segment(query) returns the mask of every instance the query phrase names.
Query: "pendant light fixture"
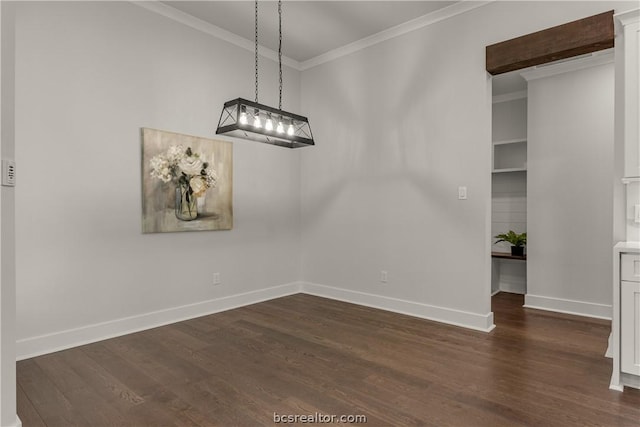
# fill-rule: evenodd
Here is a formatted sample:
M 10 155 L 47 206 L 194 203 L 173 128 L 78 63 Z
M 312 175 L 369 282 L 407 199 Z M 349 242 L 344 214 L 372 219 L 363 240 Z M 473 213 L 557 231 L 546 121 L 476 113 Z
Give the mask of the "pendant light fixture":
M 278 51 L 279 73 L 279 104 L 277 109 L 258 102 L 258 0 L 255 0 L 255 102 L 240 98 L 229 101 L 224 104 L 216 133 L 290 148 L 296 148 L 315 145 L 307 117 L 282 110 L 282 90 L 283 86 L 282 59 L 282 1 L 278 0 L 279 32 L 279 46 Z

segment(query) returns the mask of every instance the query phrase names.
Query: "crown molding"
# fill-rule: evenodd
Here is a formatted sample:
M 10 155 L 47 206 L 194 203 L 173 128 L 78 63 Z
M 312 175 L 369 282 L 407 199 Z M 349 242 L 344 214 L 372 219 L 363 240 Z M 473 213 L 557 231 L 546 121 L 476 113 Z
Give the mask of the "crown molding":
M 614 62 L 614 54 L 613 49 L 606 49 L 608 50 L 593 53 L 588 56 L 576 59 L 570 59 L 548 64 L 533 67 L 532 69 L 521 73 L 522 77 L 526 80 L 529 81 L 569 72 L 575 71 Z
M 622 12 L 614 15 L 614 19 L 620 22 L 624 26 L 640 22 L 640 8 Z
M 300 69 L 303 71 L 350 54 L 388 40 L 455 16 L 467 12 L 495 1 L 495 0 L 474 1 L 468 0 L 464 0 L 459 2 L 406 22 L 330 51 L 300 63 Z
M 299 71 L 303 71 L 350 54 L 388 40 L 486 5 L 498 0 L 463 0 L 459 2 L 406 22 L 330 51 L 305 61 L 301 62 L 283 55 L 282 60 L 284 64 Z M 255 47 L 254 41 L 242 37 L 191 15 L 159 1 L 134 1 L 130 2 L 142 8 L 149 10 L 244 49 L 253 52 Z M 259 45 L 259 55 L 277 62 L 278 57 L 277 51 Z
M 505 93 L 506 94 L 497 95 L 492 97 L 492 102 L 493 104 L 498 103 L 507 102 L 515 100 L 527 98 L 527 90 L 522 90 L 524 91 L 520 91 Z
M 244 38 L 217 26 L 174 8 L 159 1 L 131 1 L 131 3 L 183 24 L 249 51 L 254 53 L 255 47 L 254 41 Z M 269 59 L 278 62 L 278 52 L 263 46 L 259 46 L 258 52 L 261 56 Z M 288 66 L 298 71 L 301 71 L 300 62 L 283 55 L 282 60 L 283 64 Z

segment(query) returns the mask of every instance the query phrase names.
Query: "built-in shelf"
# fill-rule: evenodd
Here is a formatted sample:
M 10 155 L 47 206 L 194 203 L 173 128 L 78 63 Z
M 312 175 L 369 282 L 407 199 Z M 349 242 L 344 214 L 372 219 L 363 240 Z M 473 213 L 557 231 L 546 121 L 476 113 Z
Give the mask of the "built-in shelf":
M 491 212 L 491 236 L 506 233 L 510 230 L 520 233 L 527 231 L 526 209 L 527 163 L 527 103 L 525 90 L 514 96 L 506 96 L 494 97 L 492 108 L 492 126 L 491 153 L 492 157 L 491 172 L 492 195 Z M 526 256 L 512 256 L 508 244 L 493 245 L 496 239 L 492 239 L 491 286 L 492 292 L 501 291 L 526 295 L 527 284 L 526 275 Z M 494 83 L 499 77 L 494 79 Z
M 509 144 L 526 143 L 528 139 L 524 138 L 520 138 L 518 139 L 503 140 L 497 141 L 493 141 L 493 145 L 502 145 Z
M 527 139 L 512 139 L 508 140 L 495 141 L 492 143 L 493 153 L 493 173 L 512 172 L 516 172 L 525 171 L 527 166 Z
M 504 169 L 496 169 L 492 170 L 492 173 L 500 173 L 519 172 L 524 172 L 528 171 L 524 168 L 506 168 Z
M 518 260 L 526 260 L 527 259 L 526 254 L 522 256 L 515 256 L 510 254 L 512 253 L 502 252 L 491 252 L 492 259 L 493 258 L 509 259 Z

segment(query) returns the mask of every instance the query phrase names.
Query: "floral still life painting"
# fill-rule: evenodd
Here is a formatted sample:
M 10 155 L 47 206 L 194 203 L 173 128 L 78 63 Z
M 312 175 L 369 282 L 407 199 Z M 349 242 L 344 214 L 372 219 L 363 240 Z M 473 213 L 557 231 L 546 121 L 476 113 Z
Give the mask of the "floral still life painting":
M 142 233 L 216 230 L 230 230 L 233 224 L 232 205 L 232 146 L 230 142 L 209 139 L 146 128 L 142 128 Z

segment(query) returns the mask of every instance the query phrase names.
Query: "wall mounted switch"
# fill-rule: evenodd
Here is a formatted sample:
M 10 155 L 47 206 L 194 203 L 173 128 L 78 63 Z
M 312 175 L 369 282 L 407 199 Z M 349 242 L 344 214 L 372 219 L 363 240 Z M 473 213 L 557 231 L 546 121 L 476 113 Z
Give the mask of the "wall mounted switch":
M 216 272 L 217 273 L 213 273 L 213 285 L 216 286 L 221 284 L 221 282 L 220 273 Z
M 640 205 L 634 205 L 634 222 L 636 223 L 640 223 Z
M 459 186 L 458 189 L 458 199 L 461 200 L 466 200 L 467 198 L 467 187 L 465 186 Z
M 15 186 L 16 178 L 16 165 L 14 161 L 10 160 L 6 160 L 2 159 L 2 186 Z
M 387 283 L 388 281 L 388 273 L 386 270 L 382 270 L 380 273 L 380 282 L 383 283 Z

